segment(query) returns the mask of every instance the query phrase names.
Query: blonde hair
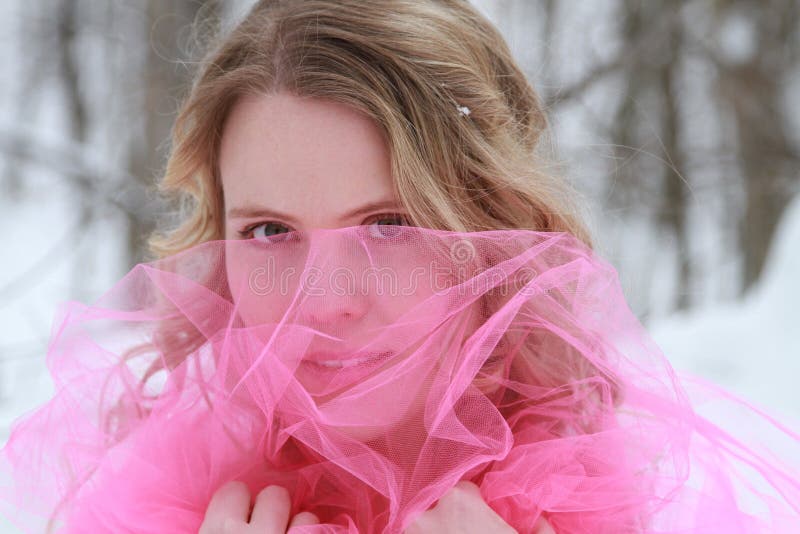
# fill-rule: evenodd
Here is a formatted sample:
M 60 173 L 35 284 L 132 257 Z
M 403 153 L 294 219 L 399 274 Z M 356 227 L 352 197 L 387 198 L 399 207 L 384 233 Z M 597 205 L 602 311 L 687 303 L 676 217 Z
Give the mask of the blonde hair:
M 148 240 L 151 256 L 165 258 L 206 241 L 224 238 L 224 202 L 217 159 L 225 118 L 240 97 L 288 91 L 296 96 L 322 98 L 345 104 L 368 115 L 379 125 L 388 145 L 396 191 L 415 226 L 463 232 L 515 229 L 570 233 L 591 249 L 591 236 L 579 213 L 579 194 L 564 177 L 551 171 L 558 166 L 541 148 L 549 130 L 543 105 L 497 29 L 466 0 L 263 0 L 256 3 L 242 21 L 210 48 L 174 124 L 171 153 L 159 190 L 179 200 L 178 226 L 154 232 Z M 515 369 L 504 370 L 543 386 L 562 387 L 570 378 L 596 376 L 600 371 L 571 346 L 541 337 L 507 332 L 495 352 L 513 347 L 516 353 L 536 356 L 513 358 Z M 206 341 L 191 323 L 180 317 L 163 322 L 153 340 L 162 356 L 143 379 L 162 368 L 174 368 Z M 502 300 L 490 291 L 481 303 L 485 313 Z M 609 376 L 613 398 L 619 393 Z
M 456 231 L 474 231 L 517 228 L 569 232 L 591 247 L 591 237 L 579 214 L 578 192 L 561 176 L 552 172 L 557 163 L 540 149 L 549 125 L 542 104 L 497 29 L 465 0 L 274 0 L 257 2 L 240 24 L 209 51 L 173 126 L 171 154 L 158 190 L 181 201 L 178 227 L 157 230 L 148 240 L 149 254 L 158 259 L 209 240 L 224 238 L 223 203 L 218 156 L 224 120 L 237 99 L 246 94 L 270 94 L 285 90 L 297 96 L 329 99 L 359 110 L 376 122 L 386 136 L 397 194 L 417 226 Z
M 171 152 L 158 191 L 178 201 L 178 225 L 159 229 L 148 238 L 149 255 L 156 259 L 168 257 L 207 241 L 224 238 L 224 203 L 218 163 L 220 140 L 227 115 L 240 97 L 285 91 L 300 97 L 320 98 L 342 103 L 369 116 L 380 128 L 388 145 L 396 193 L 416 226 L 463 232 L 510 229 L 568 232 L 592 249 L 591 234 L 580 216 L 581 196 L 556 169 L 560 166 L 548 147 L 548 122 L 543 105 L 497 29 L 466 0 L 260 0 L 229 33 L 219 36 L 206 54 L 173 126 Z M 557 388 L 577 375 L 596 376 L 600 371 L 566 343 L 559 345 L 508 333 L 502 346 L 526 357 L 515 357 L 515 379 Z M 174 368 L 205 340 L 189 322 L 161 323 L 151 345 L 162 355 L 144 375 L 141 386 L 160 368 Z M 145 345 L 130 350 L 130 358 L 148 351 Z

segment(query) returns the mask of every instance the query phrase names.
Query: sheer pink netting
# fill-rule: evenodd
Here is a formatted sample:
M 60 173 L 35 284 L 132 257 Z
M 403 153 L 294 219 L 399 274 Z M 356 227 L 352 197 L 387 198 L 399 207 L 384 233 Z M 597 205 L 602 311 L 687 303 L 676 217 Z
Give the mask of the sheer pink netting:
M 16 422 L 1 457 L 2 509 L 10 519 L 30 532 L 197 532 L 212 494 L 228 480 L 244 480 L 253 494 L 271 483 L 286 486 L 292 497 L 292 515 L 305 510 L 316 513 L 323 525 L 302 527 L 297 532 L 399 533 L 461 479 L 476 482 L 487 505 L 523 534 L 543 515 L 558 533 L 800 533 L 800 436 L 758 409 L 697 378 L 677 375 L 625 303 L 614 268 L 568 233 L 509 230 L 463 233 L 408 227 L 375 225 L 285 233 L 264 239 L 210 241 L 163 260 L 139 264 L 92 305 L 65 302 L 55 320 L 46 360 L 57 389 L 51 401 Z

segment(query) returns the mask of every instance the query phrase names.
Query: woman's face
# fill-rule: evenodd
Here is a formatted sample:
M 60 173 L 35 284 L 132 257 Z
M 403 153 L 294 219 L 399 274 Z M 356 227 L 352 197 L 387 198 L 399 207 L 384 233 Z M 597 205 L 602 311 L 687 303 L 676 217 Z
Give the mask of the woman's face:
M 223 130 L 219 161 L 224 199 L 226 240 L 262 239 L 276 242 L 265 247 L 228 246 L 226 254 L 228 281 L 241 318 L 247 326 L 280 322 L 288 309 L 293 309 L 292 322 L 304 324 L 320 332 L 304 350 L 308 355 L 297 368 L 296 376 L 321 406 L 337 395 L 320 395 L 335 374 L 343 374 L 335 366 L 344 360 L 331 358 L 331 353 L 347 358 L 347 348 L 362 348 L 403 314 L 435 294 L 423 259 L 398 246 L 385 247 L 382 236 L 391 234 L 391 225 L 408 225 L 408 216 L 394 192 L 388 147 L 379 128 L 367 117 L 337 102 L 279 94 L 243 97 L 232 109 Z M 410 384 L 399 385 L 403 390 L 382 389 L 364 397 L 362 413 L 374 412 L 375 420 L 387 421 L 394 411 L 412 408 L 407 402 Z M 315 243 L 315 256 L 309 256 L 308 244 L 297 243 L 282 234 L 293 230 L 332 229 L 363 225 L 369 237 L 369 254 L 363 244 L 348 242 L 343 234 L 328 233 Z M 364 280 L 374 281 L 378 278 L 363 276 L 366 269 L 381 269 L 384 277 L 388 268 L 395 281 L 388 294 L 363 287 Z M 301 273 L 310 261 L 320 269 L 317 290 L 301 292 L 301 302 L 296 301 Z M 401 335 L 369 345 L 369 352 L 399 354 L 408 350 Z M 433 317 L 444 312 L 426 305 L 423 311 Z M 309 355 L 317 351 L 327 364 L 322 366 Z M 446 304 L 440 297 L 435 302 Z

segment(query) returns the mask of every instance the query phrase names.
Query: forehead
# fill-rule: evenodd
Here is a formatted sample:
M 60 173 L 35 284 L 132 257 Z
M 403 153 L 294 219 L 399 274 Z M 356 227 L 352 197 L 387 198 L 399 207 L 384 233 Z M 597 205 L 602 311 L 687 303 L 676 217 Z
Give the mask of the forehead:
M 220 171 L 226 201 L 249 200 L 269 196 L 273 204 L 292 204 L 305 194 L 320 193 L 343 201 L 359 190 L 392 192 L 390 155 L 382 131 L 370 118 L 340 103 L 319 99 L 299 97 L 285 93 L 271 95 L 245 96 L 235 104 L 226 121 L 220 145 Z M 345 206 L 361 199 L 349 200 Z

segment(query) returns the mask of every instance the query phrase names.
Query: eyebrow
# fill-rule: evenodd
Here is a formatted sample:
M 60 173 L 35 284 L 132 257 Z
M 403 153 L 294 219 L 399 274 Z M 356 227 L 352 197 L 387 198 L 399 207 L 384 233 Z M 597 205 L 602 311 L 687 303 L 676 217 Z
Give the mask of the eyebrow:
M 227 213 L 227 218 L 246 218 L 269 217 L 275 217 L 294 222 L 298 222 L 295 218 L 289 215 L 260 206 L 250 206 L 246 205 L 241 207 L 231 208 Z M 351 218 L 370 212 L 385 208 L 398 209 L 399 207 L 398 203 L 393 200 L 384 200 L 369 203 L 362 206 L 340 216 L 340 220 Z

